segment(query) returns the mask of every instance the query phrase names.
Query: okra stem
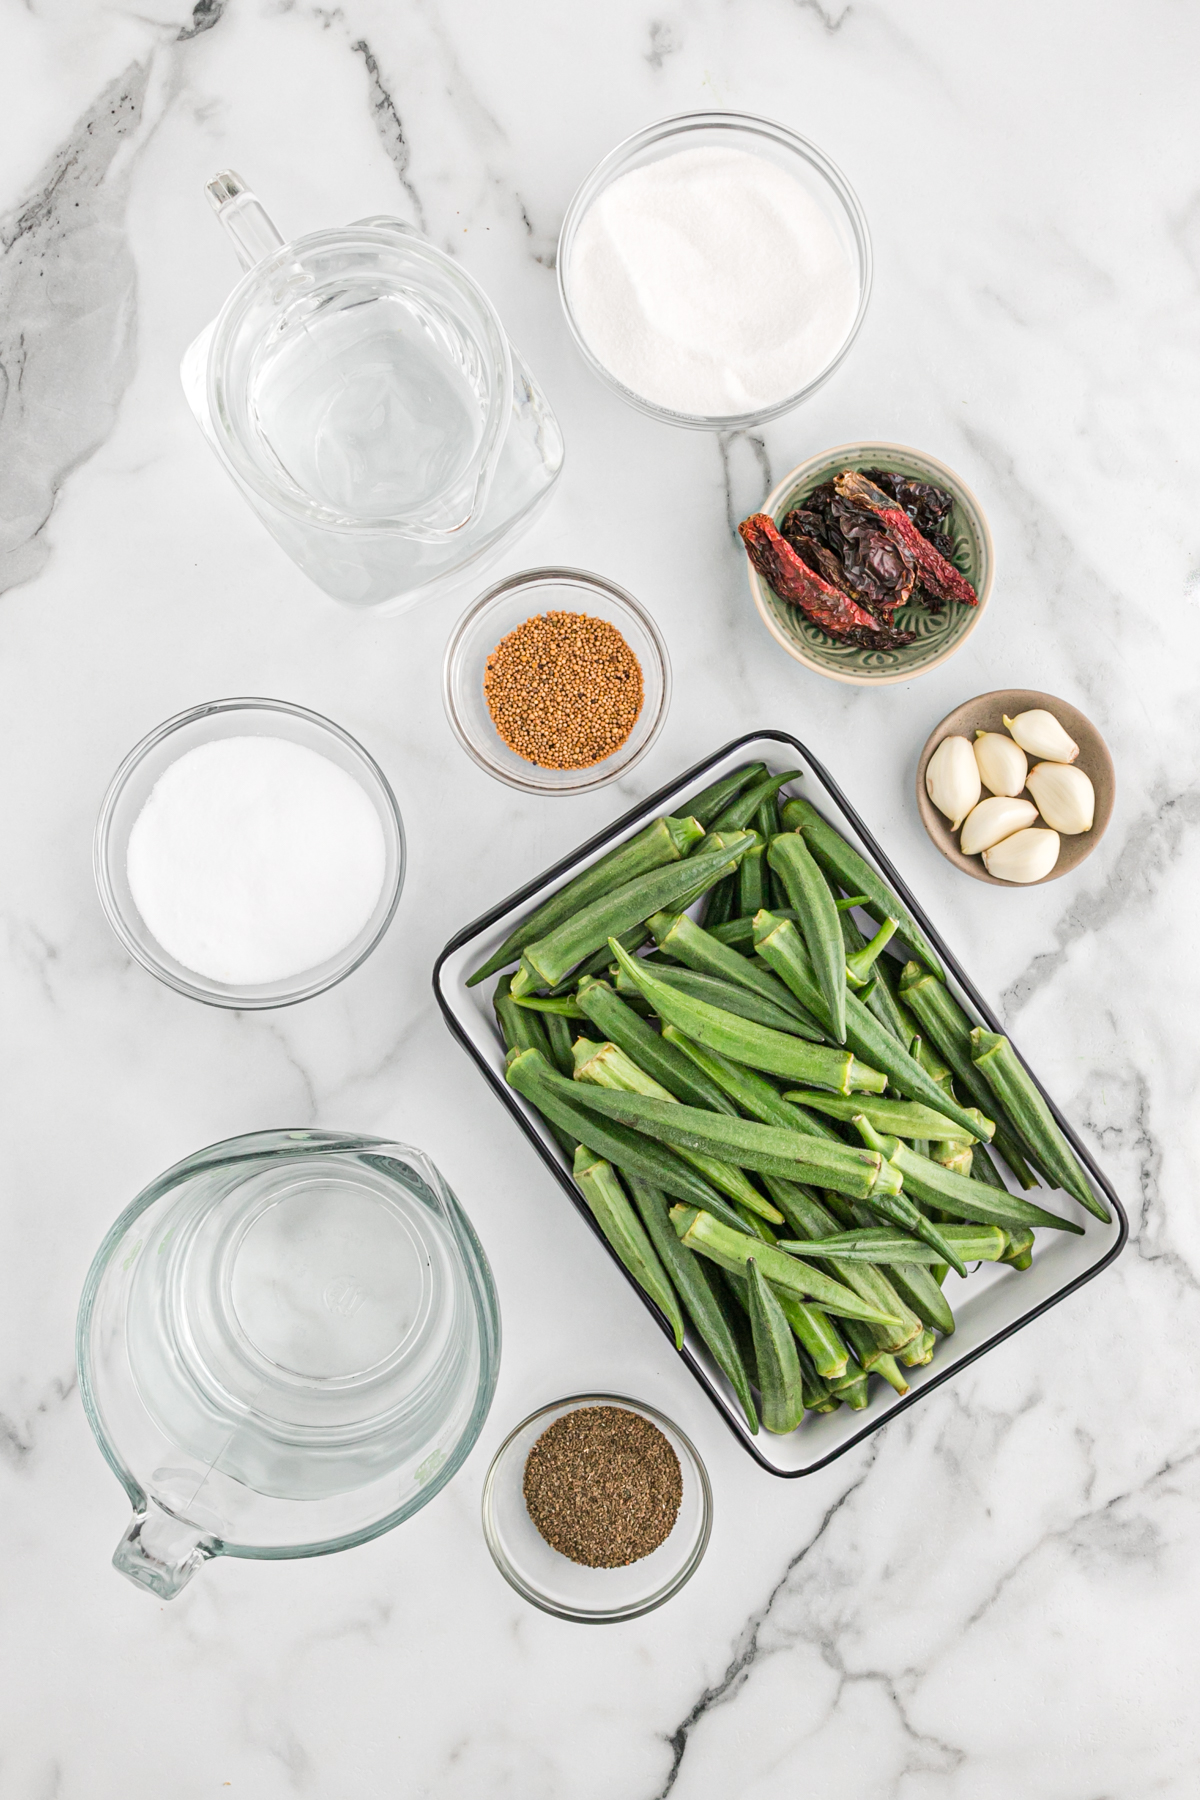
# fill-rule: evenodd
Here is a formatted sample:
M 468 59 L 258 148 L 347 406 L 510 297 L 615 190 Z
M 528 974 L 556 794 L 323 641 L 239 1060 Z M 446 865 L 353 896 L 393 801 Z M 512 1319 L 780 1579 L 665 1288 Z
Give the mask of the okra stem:
M 744 791 L 731 800 L 715 821 L 711 830 L 740 830 L 749 825 L 763 802 L 774 797 L 789 782 L 802 776 L 803 771 L 796 769 L 777 776 L 768 776 Z

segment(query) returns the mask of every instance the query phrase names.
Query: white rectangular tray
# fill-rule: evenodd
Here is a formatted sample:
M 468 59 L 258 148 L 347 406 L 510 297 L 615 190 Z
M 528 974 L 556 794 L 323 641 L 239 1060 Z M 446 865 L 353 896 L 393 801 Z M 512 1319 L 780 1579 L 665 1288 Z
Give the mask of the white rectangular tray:
M 806 769 L 805 795 L 857 846 L 910 909 L 943 959 L 950 987 L 969 1014 L 992 1030 L 1004 1029 L 939 936 L 938 931 L 822 765 L 790 734 L 769 729 L 737 739 L 649 798 L 568 857 L 453 938 L 440 955 L 433 974 L 434 991 L 451 1031 L 471 1056 L 610 1256 L 611 1252 L 573 1181 L 569 1166 L 539 1114 L 504 1081 L 504 1051 L 491 1003 L 494 979 L 468 989 L 465 979 L 504 939 L 522 916 L 613 846 L 659 814 L 686 815 L 689 798 L 746 761 L 761 760 L 775 773 L 792 766 Z M 952 1337 L 940 1339 L 930 1366 L 906 1371 L 910 1392 L 902 1397 L 881 1381 L 872 1381 L 870 1406 L 858 1413 L 844 1407 L 828 1415 L 809 1414 L 793 1434 L 777 1437 L 749 1434 L 731 1388 L 690 1326 L 682 1355 L 749 1454 L 771 1473 L 791 1478 L 815 1472 L 1108 1266 L 1122 1250 L 1129 1232 L 1126 1214 L 1110 1183 L 1049 1095 L 1044 1095 L 1095 1187 L 1112 1207 L 1112 1223 L 1106 1226 L 1061 1192 L 1055 1195 L 1054 1208 L 1087 1224 L 1084 1236 L 1041 1232 L 1030 1269 L 1020 1272 L 1004 1265 L 982 1265 L 964 1285 L 953 1280 L 948 1293 L 958 1326 Z M 615 1258 L 635 1294 L 666 1332 L 663 1316 Z

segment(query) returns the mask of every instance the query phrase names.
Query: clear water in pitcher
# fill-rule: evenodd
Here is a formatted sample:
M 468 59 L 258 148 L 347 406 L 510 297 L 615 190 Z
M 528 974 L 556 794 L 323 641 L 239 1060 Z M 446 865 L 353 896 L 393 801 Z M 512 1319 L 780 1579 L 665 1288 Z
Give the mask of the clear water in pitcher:
M 419 513 L 435 528 L 451 530 L 469 513 L 475 491 L 470 471 L 485 427 L 488 403 L 487 379 L 474 350 L 443 315 L 423 305 L 418 295 L 355 285 L 310 309 L 302 301 L 258 356 L 250 379 L 250 409 L 261 437 L 289 481 L 316 502 L 347 518 L 380 520 Z
M 208 1173 L 182 1186 L 135 1266 L 127 1323 L 128 1356 L 142 1403 L 196 1467 L 231 1477 L 261 1494 L 309 1501 L 355 1489 L 425 1451 L 445 1419 L 457 1430 L 473 1405 L 478 1346 L 474 1308 L 460 1253 L 419 1174 L 399 1162 L 363 1153 L 327 1156 L 315 1165 L 284 1160 L 259 1166 L 249 1174 Z

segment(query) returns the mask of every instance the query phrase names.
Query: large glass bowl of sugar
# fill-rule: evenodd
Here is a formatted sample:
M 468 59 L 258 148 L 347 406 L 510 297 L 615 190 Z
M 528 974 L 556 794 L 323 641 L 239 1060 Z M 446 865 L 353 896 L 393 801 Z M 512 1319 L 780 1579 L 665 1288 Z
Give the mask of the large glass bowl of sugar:
M 377 946 L 397 909 L 406 864 L 403 826 L 393 791 L 376 762 L 356 740 L 329 719 L 286 701 L 233 697 L 206 703 L 166 721 L 135 746 L 114 775 L 100 810 L 94 842 L 94 871 L 102 906 L 119 941 L 138 962 L 175 990 L 205 1003 L 243 1010 L 274 1008 L 310 998 L 349 976 Z
M 488 1262 L 467 1216 L 429 1158 L 411 1147 L 358 1135 L 300 1130 L 262 1132 L 213 1145 L 175 1165 L 137 1196 L 108 1232 L 87 1276 L 76 1329 L 80 1394 L 100 1448 L 127 1492 L 133 1515 L 112 1559 L 120 1572 L 161 1599 L 173 1598 L 205 1561 L 217 1556 L 277 1560 L 329 1553 L 368 1541 L 407 1519 L 442 1488 L 466 1458 L 487 1416 L 498 1373 L 501 1320 Z
M 799 404 L 827 380 L 847 354 L 865 315 L 871 284 L 871 247 L 864 213 L 847 179 L 821 150 L 784 126 L 748 114 L 708 112 L 683 115 L 654 124 L 624 141 L 599 163 L 573 196 L 561 231 L 557 261 L 560 298 L 574 341 L 591 369 L 629 404 L 665 422 L 696 429 L 727 430 L 762 424 Z

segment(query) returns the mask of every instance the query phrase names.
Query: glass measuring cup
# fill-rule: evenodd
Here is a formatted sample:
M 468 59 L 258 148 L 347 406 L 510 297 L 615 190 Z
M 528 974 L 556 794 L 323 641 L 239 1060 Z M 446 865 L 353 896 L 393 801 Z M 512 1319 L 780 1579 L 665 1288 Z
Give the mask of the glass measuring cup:
M 450 257 L 400 220 L 381 215 L 286 242 L 240 177 L 228 170 L 209 182 L 207 192 L 246 272 L 216 319 L 192 344 L 180 365 L 185 394 L 213 449 L 263 523 L 309 577 L 335 598 L 356 606 L 411 603 L 473 568 L 534 518 L 561 471 L 564 445 L 554 415 L 479 285 Z
M 174 1166 L 136 1198 L 108 1232 L 87 1277 L 77 1327 L 77 1357 L 84 1408 L 104 1455 L 127 1491 L 134 1513 L 112 1559 L 118 1570 L 162 1599 L 174 1598 L 204 1561 L 218 1555 L 274 1559 L 329 1553 L 377 1537 L 426 1504 L 460 1467 L 485 1421 L 498 1373 L 500 1317 L 487 1261 L 466 1216 L 431 1162 L 419 1151 L 379 1139 L 313 1131 L 274 1131 L 217 1143 Z

